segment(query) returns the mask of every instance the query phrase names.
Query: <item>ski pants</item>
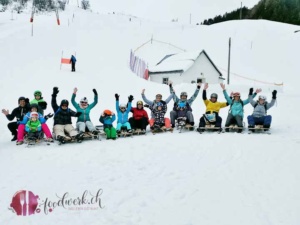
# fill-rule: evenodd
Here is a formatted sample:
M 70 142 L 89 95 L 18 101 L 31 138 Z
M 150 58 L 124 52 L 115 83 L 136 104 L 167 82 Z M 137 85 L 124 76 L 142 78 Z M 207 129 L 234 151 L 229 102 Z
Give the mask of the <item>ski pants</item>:
M 142 129 L 146 130 L 146 128 L 149 123 L 148 124 L 148 119 L 144 117 L 138 120 L 137 120 L 132 117 L 130 119 L 129 117 L 129 122 L 131 126 L 132 129 L 140 129 L 144 130 Z
M 104 130 L 106 134 L 107 138 L 107 139 L 116 138 L 116 129 L 112 126 L 110 127 L 106 127 Z
M 9 122 L 7 126 L 13 136 L 17 136 L 18 125 L 17 122 Z
M 72 67 L 72 71 L 76 72 L 75 71 L 75 63 L 71 62 Z
M 217 114 L 216 115 L 216 121 L 213 123 L 211 123 L 215 125 L 215 127 L 221 127 L 222 122 L 222 118 Z M 205 127 L 206 123 L 205 118 L 204 120 L 204 116 L 203 115 L 200 119 L 199 127 Z
M 178 117 L 178 112 L 177 112 L 173 110 L 170 112 L 171 124 L 174 125 L 175 125 L 175 121 Z M 187 123 L 192 124 L 190 125 L 194 125 L 194 119 L 193 115 L 191 111 L 188 111 L 186 114 L 187 119 Z
M 124 123 L 122 124 L 123 123 L 118 123 L 117 126 L 116 130 L 118 131 L 122 128 L 120 127 L 125 127 L 128 129 L 126 130 L 131 130 L 131 127 L 129 122 Z
M 87 121 L 85 122 L 77 122 L 76 125 L 78 131 L 81 132 L 85 132 L 86 130 L 86 128 L 91 132 L 95 130 L 95 128 L 92 122 L 91 121 Z
M 165 121 L 164 126 L 167 128 L 171 128 L 171 126 L 170 119 L 168 118 L 164 118 L 164 123 Z M 149 122 L 151 128 L 154 124 L 155 122 L 155 119 L 150 119 Z
M 260 117 L 254 117 L 251 115 L 247 117 L 248 121 L 248 124 L 249 126 L 262 125 L 266 128 L 269 128 L 271 124 L 272 120 L 272 119 L 271 115 L 264 116 Z
M 243 127 L 243 120 L 242 116 L 238 115 L 234 116 L 230 113 L 229 112 L 225 125 L 225 127 L 229 127 L 231 124 L 235 124 L 239 127 Z
M 17 141 L 22 141 L 24 140 L 25 132 L 26 134 L 25 128 L 25 124 L 19 124 L 18 128 Z M 49 129 L 49 128 L 46 123 L 42 124 L 41 123 L 42 130 L 44 134 L 45 134 L 47 138 L 52 138 L 52 135 Z
M 74 127 L 73 128 L 72 124 L 69 124 L 63 125 L 58 124 L 54 126 L 53 130 L 56 136 L 57 138 L 57 136 L 61 136 L 65 137 L 67 133 L 70 137 L 75 137 L 78 133 Z

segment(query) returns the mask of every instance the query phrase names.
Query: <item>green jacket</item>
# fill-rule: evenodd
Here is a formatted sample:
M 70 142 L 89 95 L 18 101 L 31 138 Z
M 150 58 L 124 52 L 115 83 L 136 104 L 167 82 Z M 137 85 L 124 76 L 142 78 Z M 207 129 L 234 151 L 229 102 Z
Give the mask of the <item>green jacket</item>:
M 41 124 L 39 120 L 34 121 L 30 121 L 30 119 L 26 124 L 25 130 L 29 133 L 30 132 L 34 132 L 41 131 Z
M 77 112 L 81 112 L 82 114 L 78 117 L 77 122 L 83 122 L 90 121 L 90 111 L 98 102 L 98 96 L 96 95 L 94 95 L 94 102 L 90 104 L 84 109 L 81 108 L 79 104 L 75 102 L 75 98 L 76 96 L 73 92 L 71 100 L 73 106 L 76 108 Z

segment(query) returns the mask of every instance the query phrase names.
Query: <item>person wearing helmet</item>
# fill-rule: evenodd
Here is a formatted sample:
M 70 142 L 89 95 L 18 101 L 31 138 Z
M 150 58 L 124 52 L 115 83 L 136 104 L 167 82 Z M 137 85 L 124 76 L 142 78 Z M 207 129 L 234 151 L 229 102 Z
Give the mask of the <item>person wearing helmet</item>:
M 217 102 L 218 96 L 216 93 L 212 93 L 209 100 L 207 99 L 207 95 L 206 91 L 208 88 L 208 84 L 206 83 L 204 87 L 203 94 L 202 98 L 206 107 L 206 109 L 205 113 L 200 119 L 199 126 L 197 129 L 197 131 L 202 132 L 205 130 L 204 128 L 206 124 L 206 123 L 213 124 L 214 124 L 216 128 L 219 128 L 219 130 L 222 130 L 221 126 L 222 122 L 222 118 L 219 115 L 219 110 L 229 105 L 228 102 Z M 221 84 L 222 89 L 223 88 L 223 84 Z
M 54 87 L 52 97 L 51 104 L 54 111 L 54 126 L 53 130 L 57 138 L 60 142 L 64 144 L 66 141 L 70 141 L 72 139 L 76 140 L 79 142 L 81 142 L 83 138 L 83 135 L 78 133 L 74 127 L 72 125 L 72 117 L 78 117 L 83 113 L 79 112 L 75 112 L 69 108 L 69 101 L 65 99 L 62 100 L 59 106 L 58 106 L 56 98 L 58 93 L 59 93 L 58 87 Z
M 272 120 L 272 116 L 271 115 L 267 115 L 267 110 L 268 110 L 273 106 L 274 106 L 276 100 L 277 90 L 273 90 L 272 95 L 272 99 L 270 103 L 267 102 L 267 100 L 266 96 L 262 95 L 259 96 L 258 101 L 254 101 L 252 97 L 250 97 L 250 103 L 253 107 L 254 109 L 252 115 L 247 116 L 248 122 L 248 128 L 254 128 L 256 124 L 257 125 L 263 125 L 264 130 L 266 131 L 270 128 Z M 258 93 L 262 90 L 260 88 L 260 91 L 256 93 Z
M 19 97 L 18 102 L 18 107 L 16 107 L 10 114 L 8 109 L 2 109 L 2 112 L 6 117 L 9 121 L 11 121 L 15 118 L 18 120 L 13 122 L 8 123 L 8 125 L 7 126 L 13 136 L 14 137 L 10 140 L 12 141 L 16 141 L 17 139 L 17 132 L 19 125 L 20 121 L 22 121 L 25 114 L 30 111 L 29 99 L 22 96 L 23 97 Z
M 77 112 L 81 112 L 81 114 L 77 119 L 76 127 L 79 132 L 79 133 L 83 133 L 87 130 L 97 136 L 98 132 L 91 121 L 90 117 L 90 113 L 91 109 L 95 107 L 98 102 L 98 95 L 96 89 L 94 89 L 92 90 L 94 94 L 94 102 L 93 102 L 90 104 L 88 104 L 88 99 L 85 97 L 80 100 L 80 103 L 77 103 L 75 100 L 78 89 L 76 88 L 74 88 L 74 92 L 73 92 L 71 100 L 72 104 L 76 109 Z
M 178 115 L 177 104 L 178 106 L 179 102 L 185 102 L 186 104 L 187 109 L 186 114 L 187 121 L 186 121 L 188 125 L 194 126 L 194 118 L 192 112 L 191 105 L 198 95 L 202 84 L 201 83 L 197 83 L 197 87 L 193 95 L 188 100 L 187 97 L 188 97 L 187 92 L 181 92 L 180 97 L 179 99 L 177 95 L 176 95 L 172 85 L 172 82 L 169 82 L 169 85 L 170 93 L 173 94 L 174 105 L 173 109 L 170 113 L 170 115 L 172 127 L 173 129 L 175 126 L 175 120 L 177 119 Z
M 157 102 L 155 106 L 151 105 L 149 107 L 154 117 L 154 121 L 152 126 L 150 128 L 153 132 L 155 129 L 159 129 L 166 130 L 165 121 L 164 117 L 167 111 L 167 104 L 164 104 L 160 102 Z
M 28 139 L 31 140 L 35 140 L 39 138 L 40 137 L 41 129 L 42 131 L 41 122 L 39 120 L 39 116 L 38 112 L 32 112 L 31 111 L 29 120 L 26 124 L 25 129 L 28 134 Z
M 231 98 L 229 97 L 224 85 L 221 85 L 223 92 L 225 98 L 230 106 L 230 109 L 226 120 L 225 127 L 226 127 L 224 131 L 229 132 L 229 128 L 228 127 L 233 124 L 236 124 L 240 129 L 236 132 L 240 133 L 242 132 L 243 124 L 244 111 L 243 107 L 250 102 L 250 97 L 254 98 L 259 91 L 259 89 L 258 88 L 254 94 L 253 93 L 253 88 L 250 88 L 249 95 L 247 99 L 245 100 L 241 100 L 240 93 L 238 92 L 232 92 L 231 94 Z
M 116 118 L 115 114 L 111 111 L 106 109 L 107 110 L 104 110 L 99 119 L 100 122 L 103 123 L 104 127 L 103 128 L 106 134 L 107 139 L 117 140 L 116 139 L 116 130 L 113 126 L 113 122 L 114 122 Z
M 47 107 L 47 102 L 43 99 L 42 94 L 42 92 L 38 90 L 34 92 L 34 99 L 30 101 L 30 104 L 37 104 L 39 106 L 38 111 L 40 114 L 44 115 L 44 111 Z
M 125 104 L 119 104 L 119 96 L 116 92 L 115 96 L 116 102 L 116 109 L 118 118 L 117 123 L 117 127 L 116 129 L 118 134 L 122 133 L 121 132 L 121 128 L 126 126 L 128 134 L 129 133 L 132 133 L 132 131 L 130 123 L 128 121 L 128 115 L 131 109 L 132 99 L 133 101 L 133 97 L 131 94 L 128 98 L 128 106 Z
M 141 133 L 145 134 L 146 132 L 146 128 L 149 123 L 148 122 L 149 118 L 147 112 L 144 110 L 143 105 L 143 101 L 137 101 L 136 106 L 137 107 L 131 107 L 130 113 L 131 111 L 133 115 L 133 117 L 129 118 L 129 122 L 133 130 L 140 129 L 141 129 Z
M 25 127 L 30 118 L 31 113 L 37 113 L 38 119 L 39 120 L 41 124 L 41 128 L 45 135 L 46 135 L 48 143 L 49 142 L 53 142 L 52 134 L 51 133 L 46 123 L 47 119 L 51 118 L 54 115 L 50 113 L 44 117 L 43 115 L 38 112 L 38 108 L 39 108 L 37 104 L 31 104 L 30 107 L 30 112 L 29 112 L 24 116 L 22 121 L 20 123 L 18 131 L 18 142 L 22 142 L 18 144 L 24 143 L 23 142 L 25 133 L 26 130 Z

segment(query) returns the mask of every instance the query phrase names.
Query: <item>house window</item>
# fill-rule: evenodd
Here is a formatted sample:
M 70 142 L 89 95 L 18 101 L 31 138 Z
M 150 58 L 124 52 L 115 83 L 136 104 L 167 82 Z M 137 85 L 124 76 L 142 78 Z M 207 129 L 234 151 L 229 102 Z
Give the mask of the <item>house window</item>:
M 204 83 L 202 81 L 204 80 L 200 78 L 197 78 L 197 83 Z
M 163 78 L 162 82 L 163 84 L 167 84 L 168 86 L 169 79 L 167 78 Z

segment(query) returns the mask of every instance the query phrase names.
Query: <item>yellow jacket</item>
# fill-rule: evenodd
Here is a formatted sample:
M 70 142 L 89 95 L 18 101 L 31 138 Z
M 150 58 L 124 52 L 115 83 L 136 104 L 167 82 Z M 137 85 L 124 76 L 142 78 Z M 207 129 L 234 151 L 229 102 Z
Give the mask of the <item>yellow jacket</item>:
M 225 107 L 228 106 L 227 102 L 216 102 L 214 103 L 209 100 L 203 100 L 205 105 L 206 105 L 206 112 L 210 112 L 211 113 L 215 112 L 219 113 L 219 111 L 220 109 Z

